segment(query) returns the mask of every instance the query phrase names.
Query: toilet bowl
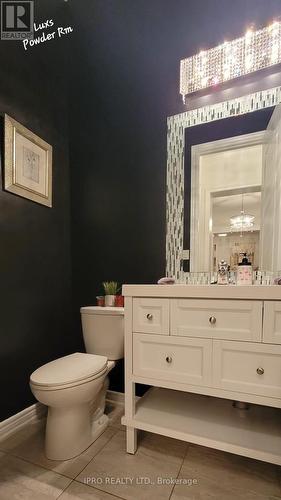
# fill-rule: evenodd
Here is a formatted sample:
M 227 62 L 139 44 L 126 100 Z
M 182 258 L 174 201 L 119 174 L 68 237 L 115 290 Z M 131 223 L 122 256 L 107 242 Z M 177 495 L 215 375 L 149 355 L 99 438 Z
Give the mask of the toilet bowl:
M 90 348 L 91 353 L 75 353 L 55 360 L 42 366 L 32 373 L 30 380 L 30 389 L 37 400 L 48 407 L 45 442 L 45 453 L 48 458 L 54 460 L 68 460 L 80 454 L 95 441 L 108 425 L 108 417 L 104 414 L 106 394 L 109 383 L 107 375 L 115 365 L 115 360 L 123 358 L 124 340 L 123 321 L 124 309 L 120 307 L 118 311 L 111 311 L 112 308 L 85 307 L 81 309 L 83 334 L 87 352 Z M 109 354 L 112 359 L 107 359 Z M 83 316 L 87 316 L 83 322 Z M 97 354 L 93 353 L 96 349 Z
M 96 419 L 92 423 L 90 412 L 90 404 L 102 388 L 106 376 L 115 363 L 108 362 L 107 357 L 81 353 L 76 353 L 56 360 L 42 366 L 31 375 L 30 382 L 30 387 L 36 399 L 48 407 L 45 443 L 46 456 L 50 459 L 57 460 L 65 460 L 75 457 L 88 447 L 103 431 L 107 425 L 107 417 Z

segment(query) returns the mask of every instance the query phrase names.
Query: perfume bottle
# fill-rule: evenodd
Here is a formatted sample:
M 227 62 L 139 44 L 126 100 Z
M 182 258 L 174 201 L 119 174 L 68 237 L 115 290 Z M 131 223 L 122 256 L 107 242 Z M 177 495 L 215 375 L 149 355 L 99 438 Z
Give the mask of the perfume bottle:
M 247 253 L 241 253 L 241 255 L 243 255 L 242 261 L 238 264 L 237 273 L 237 285 L 239 286 L 243 286 L 252 285 L 252 266 L 247 257 Z
M 219 263 L 218 272 L 218 277 L 217 281 L 218 285 L 228 285 L 228 265 L 226 261 L 225 260 L 221 260 Z

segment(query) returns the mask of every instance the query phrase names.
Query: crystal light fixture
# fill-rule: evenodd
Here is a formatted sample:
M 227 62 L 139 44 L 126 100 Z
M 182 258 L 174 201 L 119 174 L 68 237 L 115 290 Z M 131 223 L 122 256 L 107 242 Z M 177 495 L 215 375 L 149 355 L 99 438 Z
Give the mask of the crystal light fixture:
M 248 30 L 245 36 L 226 42 L 211 49 L 204 51 L 185 59 L 181 60 L 180 67 L 180 93 L 183 97 L 184 102 L 187 94 L 222 83 L 227 81 L 271 66 L 281 62 L 281 21 L 275 21 L 269 26 L 256 31 Z
M 241 231 L 241 235 L 245 229 L 246 230 L 251 229 L 254 225 L 253 220 L 254 222 L 255 217 L 253 215 L 247 214 L 245 213 L 244 208 L 244 196 L 242 193 L 242 205 L 240 214 L 232 217 L 230 219 L 230 227 L 231 231 Z
M 247 214 L 244 213 L 244 211 L 241 211 L 240 215 L 235 216 L 230 218 L 230 222 L 231 230 L 234 231 L 242 231 L 246 229 L 249 229 L 253 227 L 254 216 Z

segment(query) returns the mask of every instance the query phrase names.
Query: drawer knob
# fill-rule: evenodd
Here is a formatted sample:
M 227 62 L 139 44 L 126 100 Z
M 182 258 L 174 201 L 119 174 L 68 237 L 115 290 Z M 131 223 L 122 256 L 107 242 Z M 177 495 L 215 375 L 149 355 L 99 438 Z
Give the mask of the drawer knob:
M 212 316 L 209 318 L 210 325 L 211 324 L 213 325 L 216 324 L 216 317 Z
M 172 364 L 172 357 L 171 356 L 167 356 L 166 358 L 166 362 L 170 364 L 171 362 Z
M 148 320 L 152 320 L 153 319 L 153 315 L 149 313 L 148 313 L 146 317 L 147 317 Z
M 256 371 L 258 375 L 263 375 L 264 373 L 264 369 L 262 367 L 258 367 Z

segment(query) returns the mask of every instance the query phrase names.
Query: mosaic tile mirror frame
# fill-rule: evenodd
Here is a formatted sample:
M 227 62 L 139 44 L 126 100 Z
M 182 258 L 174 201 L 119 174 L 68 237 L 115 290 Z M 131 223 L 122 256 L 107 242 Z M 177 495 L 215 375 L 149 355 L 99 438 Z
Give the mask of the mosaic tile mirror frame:
M 166 201 L 166 275 L 179 278 L 179 272 L 180 260 L 182 256 L 184 237 L 184 168 L 185 146 L 185 130 L 186 128 L 230 117 L 241 115 L 266 108 L 274 106 L 281 103 L 281 87 L 276 87 L 230 100 L 191 110 L 167 118 L 167 168 Z

